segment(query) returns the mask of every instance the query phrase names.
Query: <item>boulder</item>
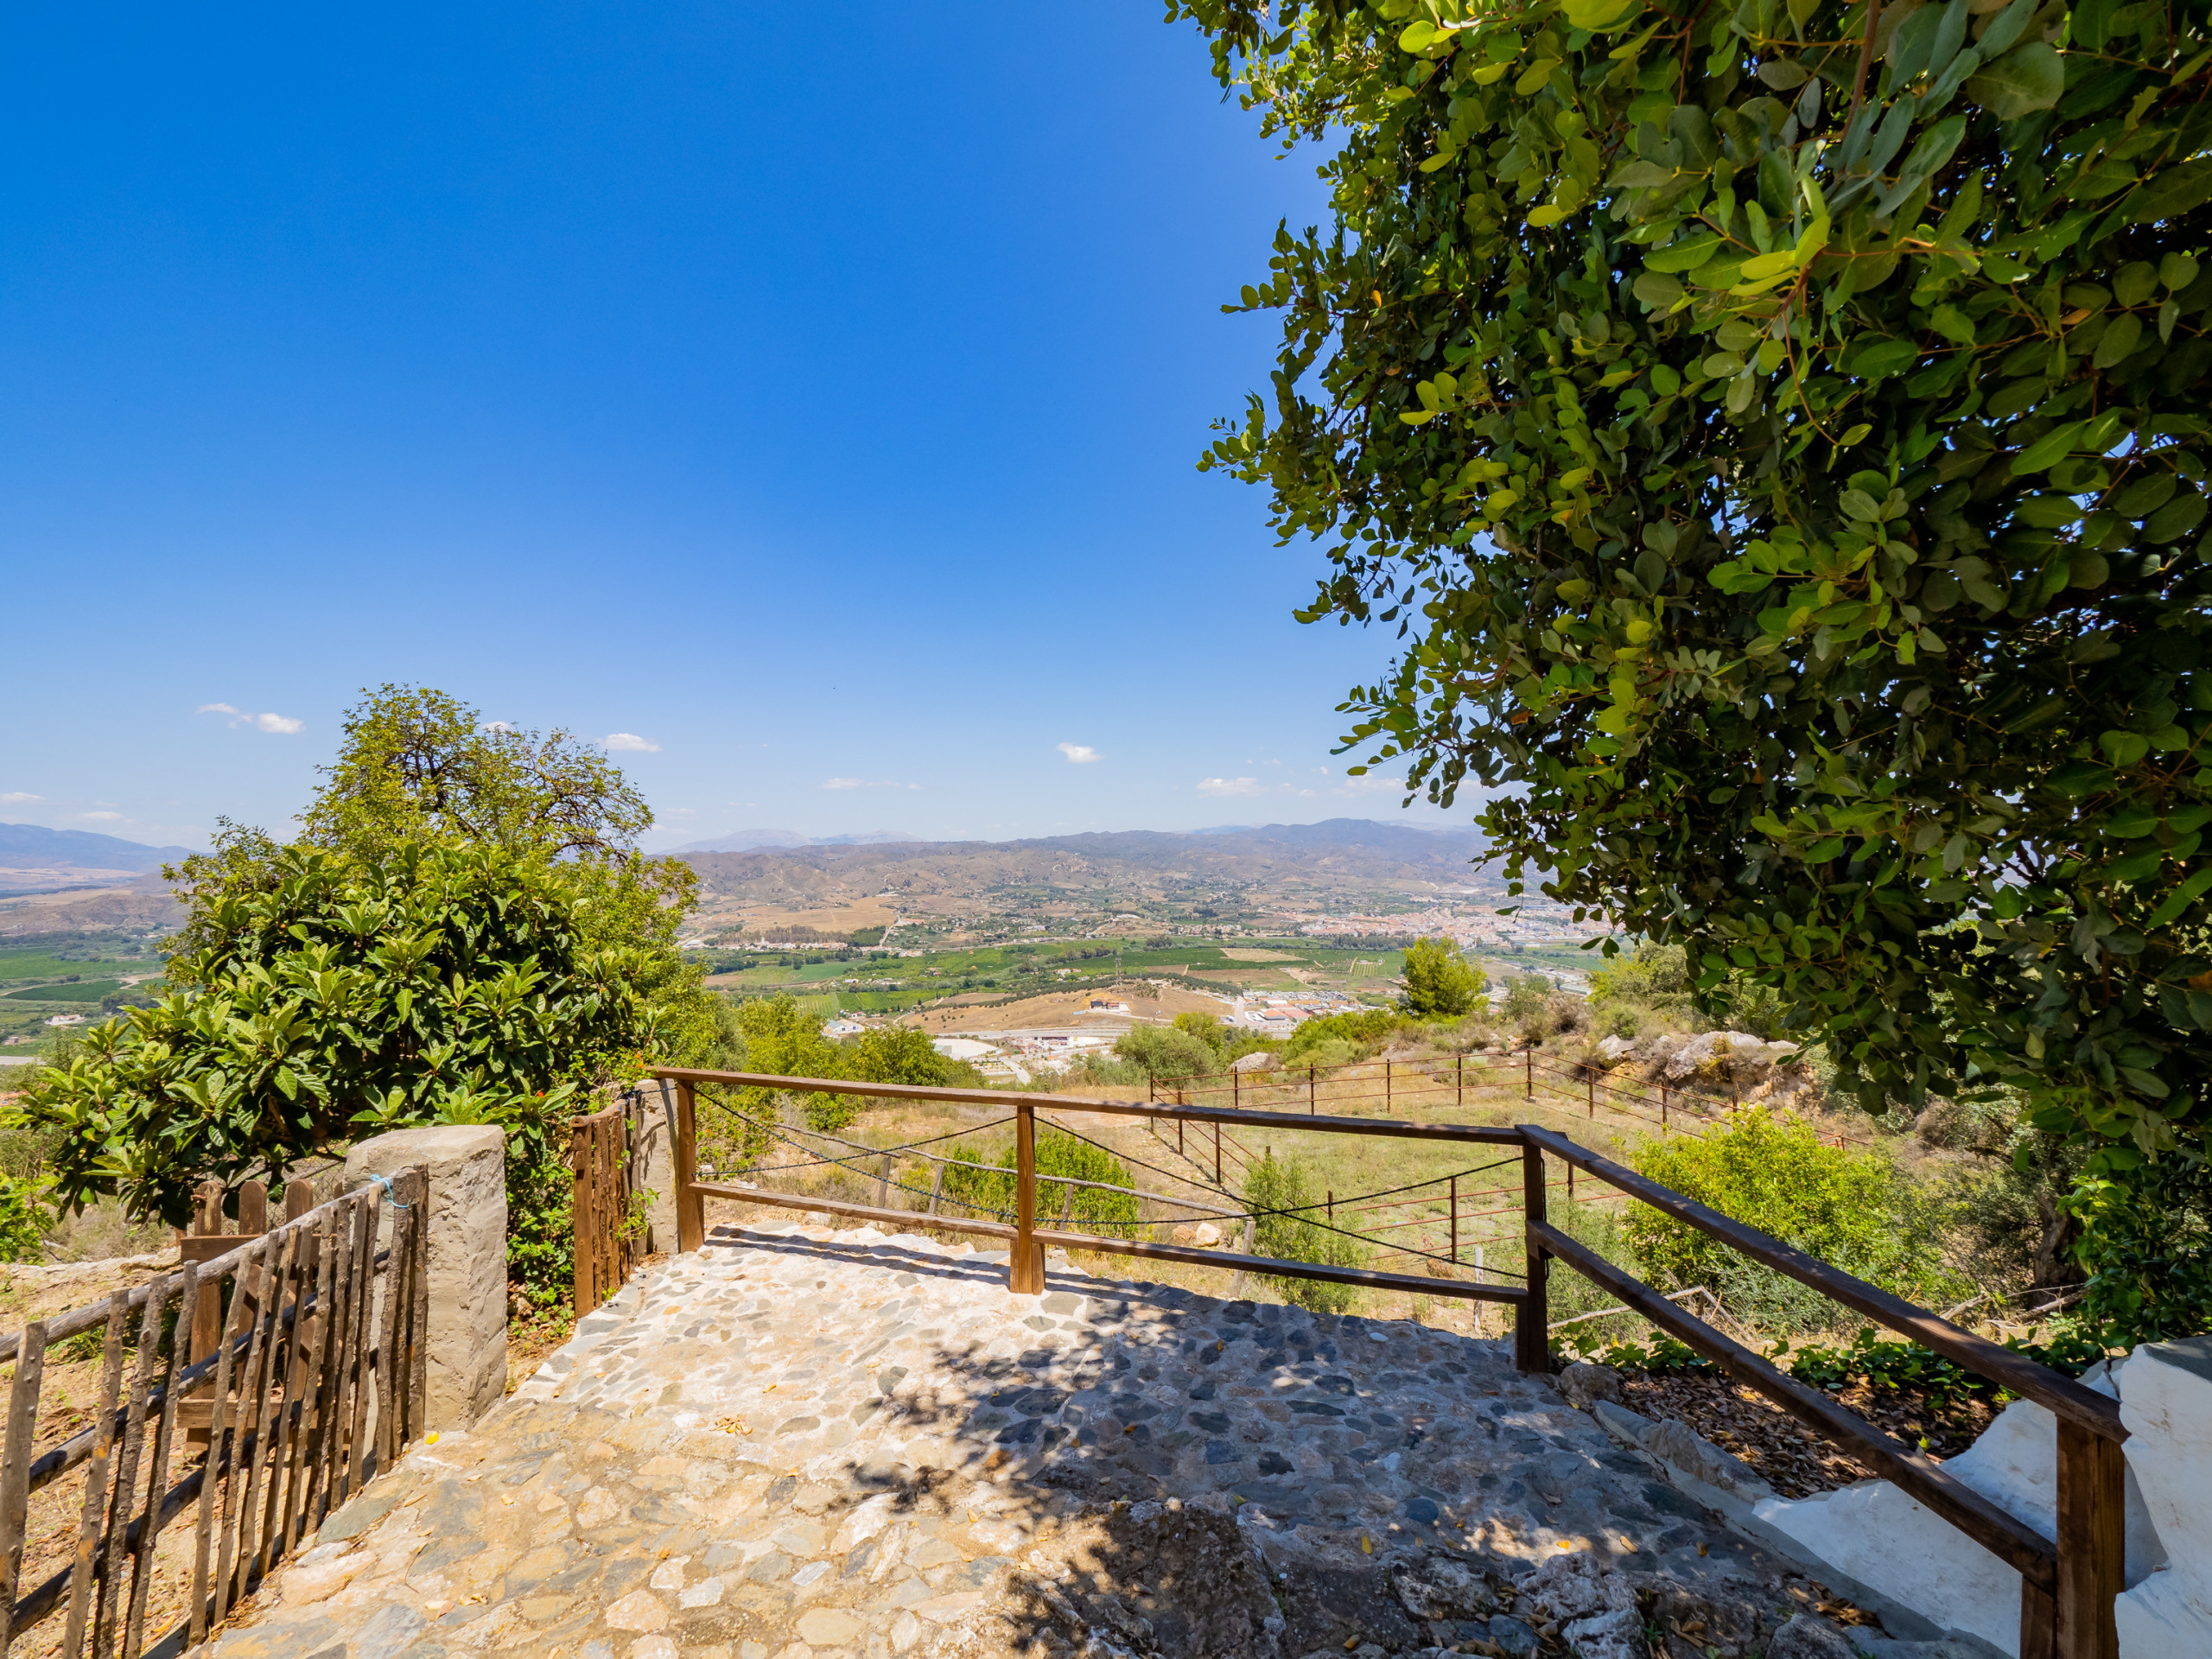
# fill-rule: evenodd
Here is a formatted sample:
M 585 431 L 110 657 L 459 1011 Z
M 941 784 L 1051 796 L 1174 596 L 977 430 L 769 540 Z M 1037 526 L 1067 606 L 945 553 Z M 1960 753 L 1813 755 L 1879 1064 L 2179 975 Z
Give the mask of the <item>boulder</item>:
M 1230 1070 L 1235 1072 L 1248 1074 L 1274 1069 L 1279 1063 L 1274 1054 L 1263 1051 L 1257 1051 L 1241 1057 L 1231 1064 Z
M 1594 1051 L 1596 1058 L 1608 1067 L 1616 1066 L 1631 1056 L 1636 1044 L 1630 1039 L 1616 1035 L 1609 1035 L 1600 1039 Z
M 1857 1659 L 1856 1649 L 1843 1631 L 1831 1622 L 1810 1613 L 1798 1613 L 1778 1627 L 1767 1649 L 1767 1659 Z
M 1569 1650 L 1582 1659 L 1649 1659 L 1634 1587 L 1624 1573 L 1603 1565 L 1592 1555 L 1579 1552 L 1554 1557 L 1519 1581 L 1520 1599 L 1523 1611 L 1532 1610 L 1547 1621 L 1559 1624 Z
M 1487 1618 L 1497 1606 L 1495 1592 L 1486 1576 L 1460 1559 L 1433 1554 L 1419 1561 L 1399 1567 L 1393 1586 L 1400 1602 L 1415 1619 L 1460 1621 Z
M 1555 1379 L 1561 1394 L 1578 1409 L 1588 1411 L 1598 1400 L 1618 1402 L 1623 1397 L 1619 1373 L 1613 1367 L 1579 1360 L 1563 1368 Z

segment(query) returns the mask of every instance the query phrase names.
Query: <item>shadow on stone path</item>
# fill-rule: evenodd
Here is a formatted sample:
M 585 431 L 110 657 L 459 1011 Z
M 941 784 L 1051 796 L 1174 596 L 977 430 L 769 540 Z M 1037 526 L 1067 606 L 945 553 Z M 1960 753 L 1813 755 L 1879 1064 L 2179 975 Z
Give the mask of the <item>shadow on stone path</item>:
M 1508 1654 L 1554 1646 L 1610 1659 L 1650 1615 L 1652 1586 L 1783 1608 L 1786 1567 L 1728 1532 L 1560 1399 L 1548 1380 L 1517 1376 L 1507 1346 L 1428 1329 L 1087 1277 L 1055 1257 L 1043 1296 L 1010 1296 L 1001 1254 L 967 1252 L 919 1237 L 772 1224 L 716 1229 L 704 1249 L 638 1278 L 474 1431 L 422 1446 L 339 1515 L 211 1648 L 215 1659 L 433 1659 L 483 1653 L 607 1659 L 815 1659 L 1028 1653 L 1297 1656 L 1370 1643 L 1382 1653 L 1467 1643 Z

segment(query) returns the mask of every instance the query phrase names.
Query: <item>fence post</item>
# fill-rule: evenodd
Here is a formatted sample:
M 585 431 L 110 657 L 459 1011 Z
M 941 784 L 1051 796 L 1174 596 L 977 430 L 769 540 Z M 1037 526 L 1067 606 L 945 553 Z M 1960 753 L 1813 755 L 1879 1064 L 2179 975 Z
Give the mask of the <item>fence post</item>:
M 1548 1370 L 1548 1258 L 1533 1230 L 1533 1224 L 1546 1219 L 1545 1170 L 1541 1150 L 1532 1142 L 1523 1141 L 1523 1171 L 1526 1276 L 1524 1297 L 1516 1308 L 1516 1367 L 1523 1375 Z
M 1386 1077 L 1386 1116 L 1392 1115 L 1394 1110 L 1393 1097 L 1393 1063 L 1386 1057 L 1385 1062 Z
M 1029 1102 L 1021 1102 L 1016 1108 L 1016 1235 L 1008 1260 L 1008 1288 L 1012 1294 L 1040 1294 L 1045 1287 L 1043 1249 L 1033 1239 L 1036 1214 L 1036 1189 L 1034 1108 Z
M 1309 1063 L 1309 1116 L 1318 1115 L 1317 1076 L 1317 1065 L 1313 1063 Z
M 571 1220 L 573 1274 L 572 1300 L 575 1317 L 580 1319 L 596 1309 L 595 1277 L 592 1269 L 596 1227 L 591 1211 L 592 1185 L 589 1177 L 590 1127 L 582 1120 L 571 1120 L 572 1211 Z
M 1241 1110 L 1241 1074 L 1237 1072 L 1232 1065 L 1230 1071 L 1232 1084 L 1232 1109 Z
M 1457 1178 L 1454 1174 L 1450 1179 L 1450 1254 L 1452 1262 L 1456 1264 L 1459 1259 Z
M 2063 1418 L 2057 1423 L 2056 1490 L 2056 1588 L 2054 1624 L 2056 1659 L 2116 1659 L 2119 1652 L 2113 1601 L 2125 1586 L 2125 1462 L 2120 1445 Z
M 1662 1122 L 1662 1134 L 1667 1131 L 1669 1125 L 1669 1086 L 1662 1081 L 1661 1086 Z
M 1524 1061 L 1526 1068 L 1525 1088 L 1526 1099 L 1534 1100 L 1533 1081 L 1533 1045 L 1524 1049 Z
M 1595 1073 L 1593 1069 L 1586 1077 L 1588 1103 L 1588 1117 L 1594 1121 L 1595 1102 Z
M 1217 1122 L 1214 1126 L 1214 1143 L 1216 1170 L 1216 1181 L 1217 1188 L 1224 1185 L 1223 1167 L 1223 1135 L 1220 1124 Z
M 677 1082 L 677 1110 L 673 1163 L 677 1192 L 678 1253 L 694 1252 L 703 1247 L 703 1199 L 694 1189 L 696 1162 L 696 1103 L 694 1085 L 688 1079 Z
M 945 1165 L 942 1160 L 932 1163 L 933 1175 L 927 1211 L 930 1216 L 938 1215 Z
M 1464 1106 L 1464 1081 L 1465 1055 L 1463 1052 L 1456 1057 L 1455 1071 L 1455 1105 Z

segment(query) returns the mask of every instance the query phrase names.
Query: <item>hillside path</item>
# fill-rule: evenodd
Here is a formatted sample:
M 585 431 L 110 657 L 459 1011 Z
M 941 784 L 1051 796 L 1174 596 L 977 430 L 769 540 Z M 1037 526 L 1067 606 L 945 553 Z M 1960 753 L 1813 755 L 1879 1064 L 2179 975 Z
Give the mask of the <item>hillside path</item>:
M 918 1236 L 775 1223 L 714 1230 L 704 1249 L 642 1274 L 477 1429 L 422 1446 L 341 1512 L 207 1650 L 216 1659 L 436 1659 L 519 1653 L 564 1659 L 881 1659 L 910 1654 L 1298 1655 L 1354 1639 L 1394 1652 L 1476 1638 L 1514 1647 L 1529 1626 L 1491 1611 L 1416 1621 L 1389 1572 L 1461 1559 L 1506 1582 L 1561 1555 L 1770 1599 L 1788 1569 L 1726 1530 L 1539 1380 L 1516 1376 L 1505 1343 L 1084 1275 L 1055 1257 L 1043 1296 L 1009 1295 L 1002 1255 L 965 1251 Z

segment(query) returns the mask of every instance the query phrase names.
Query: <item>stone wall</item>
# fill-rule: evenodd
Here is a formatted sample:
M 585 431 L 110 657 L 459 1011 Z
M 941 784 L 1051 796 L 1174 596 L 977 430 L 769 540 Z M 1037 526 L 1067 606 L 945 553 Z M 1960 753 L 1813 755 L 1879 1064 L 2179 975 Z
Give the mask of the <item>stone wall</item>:
M 353 1148 L 346 1160 L 346 1189 L 417 1166 L 429 1168 L 427 1425 L 434 1429 L 466 1427 L 505 1397 L 506 1377 L 506 1207 L 503 1131 L 494 1125 L 410 1128 L 373 1137 Z

